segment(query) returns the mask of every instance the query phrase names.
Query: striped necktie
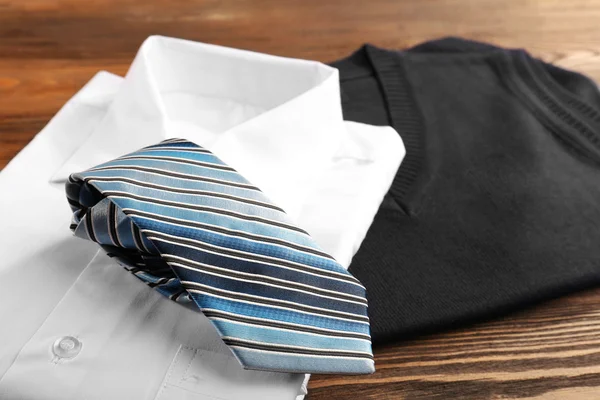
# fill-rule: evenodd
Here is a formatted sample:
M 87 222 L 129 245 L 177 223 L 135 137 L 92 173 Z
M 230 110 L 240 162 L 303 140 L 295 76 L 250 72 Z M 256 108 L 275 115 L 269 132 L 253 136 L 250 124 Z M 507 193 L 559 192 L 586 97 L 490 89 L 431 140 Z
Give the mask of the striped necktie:
M 286 372 L 366 374 L 374 371 L 365 288 L 329 255 L 323 252 L 306 232 L 290 223 L 284 211 L 271 203 L 261 191 L 206 149 L 184 140 L 171 139 L 70 176 L 66 188 L 68 200 L 74 213 L 71 228 L 77 236 L 99 243 L 128 270 L 166 296 L 180 302 L 193 301 L 209 319 L 244 368 Z

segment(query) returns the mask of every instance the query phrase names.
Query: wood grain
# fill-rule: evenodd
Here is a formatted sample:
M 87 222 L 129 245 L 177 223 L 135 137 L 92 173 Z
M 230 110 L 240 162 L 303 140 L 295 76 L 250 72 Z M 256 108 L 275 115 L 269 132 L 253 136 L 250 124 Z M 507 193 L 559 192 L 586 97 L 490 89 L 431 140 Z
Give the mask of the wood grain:
M 281 55 L 329 61 L 345 56 L 365 42 L 391 48 L 400 48 L 441 36 L 456 35 L 510 47 L 523 47 L 544 59 L 587 74 L 600 82 L 600 0 L 332 0 L 160 0 L 152 1 L 118 0 L 0 0 L 0 169 L 4 166 L 44 125 L 73 94 L 100 69 L 123 75 L 141 43 L 150 34 L 162 34 Z M 377 373 L 367 377 L 312 376 L 309 400 L 349 399 L 600 399 L 600 291 L 596 290 L 562 299 L 519 314 L 464 329 L 376 349 Z
M 444 333 L 376 349 L 376 374 L 366 377 L 338 377 L 314 376 L 311 381 L 311 399 L 454 399 L 596 399 L 600 398 L 600 311 L 598 307 L 600 296 L 599 291 L 592 291 L 558 300 L 525 312 L 452 332 Z

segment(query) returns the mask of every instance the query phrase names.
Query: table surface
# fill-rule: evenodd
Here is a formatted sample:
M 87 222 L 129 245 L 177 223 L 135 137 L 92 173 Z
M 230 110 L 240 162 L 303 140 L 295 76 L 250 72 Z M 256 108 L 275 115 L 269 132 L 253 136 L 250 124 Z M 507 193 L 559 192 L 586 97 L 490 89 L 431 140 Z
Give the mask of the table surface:
M 144 1 L 122 0 L 0 0 L 0 169 L 20 151 L 74 93 L 100 69 L 124 75 L 138 47 L 148 35 L 161 34 L 286 56 L 314 59 L 326 62 L 345 56 L 365 42 L 389 48 L 403 48 L 425 40 L 448 35 L 461 36 L 509 47 L 522 47 L 545 60 L 585 73 L 600 82 L 600 0 L 335 0 L 166 0 Z M 313 376 L 309 386 L 309 400 L 352 399 L 578 399 L 600 399 L 600 289 L 563 298 L 497 320 L 375 349 L 377 370 L 376 374 L 361 377 Z

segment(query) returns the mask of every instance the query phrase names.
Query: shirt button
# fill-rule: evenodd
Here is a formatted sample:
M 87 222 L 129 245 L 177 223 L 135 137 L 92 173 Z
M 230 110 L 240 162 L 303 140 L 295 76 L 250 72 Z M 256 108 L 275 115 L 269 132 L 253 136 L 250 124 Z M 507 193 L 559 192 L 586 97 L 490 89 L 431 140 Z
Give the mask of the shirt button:
M 70 336 L 65 336 L 58 339 L 54 342 L 53 348 L 53 352 L 57 357 L 70 359 L 75 357 L 81 350 L 82 344 L 77 338 Z

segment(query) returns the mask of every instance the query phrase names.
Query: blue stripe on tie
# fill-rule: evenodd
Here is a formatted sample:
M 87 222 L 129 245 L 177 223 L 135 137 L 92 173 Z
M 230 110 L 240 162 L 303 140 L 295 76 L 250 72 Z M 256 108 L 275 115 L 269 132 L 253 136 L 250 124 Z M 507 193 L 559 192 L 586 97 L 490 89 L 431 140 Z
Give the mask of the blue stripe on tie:
M 350 319 L 354 316 L 366 316 L 366 307 L 361 304 L 357 304 L 331 298 L 327 298 L 311 295 L 303 292 L 285 289 L 255 282 L 249 282 L 249 278 L 244 281 L 233 279 L 229 277 L 219 276 L 200 271 L 193 271 L 185 268 L 173 267 L 174 270 L 182 281 L 200 282 L 211 287 L 263 297 L 269 299 L 277 299 L 291 302 L 318 308 L 336 310 L 336 312 L 352 314 L 347 316 L 344 314 L 337 317 Z M 319 311 L 310 311 L 312 312 L 319 313 Z
M 203 149 L 203 147 L 199 146 L 194 143 L 186 141 L 180 140 L 176 142 L 169 142 L 169 140 L 165 140 L 157 144 L 145 147 L 142 150 L 160 147 L 175 147 L 173 148 L 182 147 L 196 149 Z
M 130 192 L 135 191 L 136 195 L 158 199 L 166 201 L 195 205 L 205 206 L 220 209 L 228 210 L 244 214 L 255 214 L 265 218 L 280 222 L 286 222 L 286 218 L 283 218 L 284 214 L 279 211 L 250 204 L 241 201 L 219 198 L 208 195 L 203 195 L 176 193 L 170 192 L 166 190 L 160 190 L 119 182 L 102 182 L 103 191 L 115 191 Z
M 183 152 L 175 150 L 159 149 L 149 149 L 144 151 L 140 151 L 128 154 L 127 156 L 155 156 L 174 157 L 186 160 L 205 162 L 224 166 L 228 166 L 214 155 L 210 153 L 201 153 Z
M 160 242 L 159 246 L 162 254 L 171 254 L 178 255 L 185 258 L 198 261 L 209 265 L 226 266 L 233 271 L 237 271 L 265 275 L 303 284 L 325 288 L 331 290 L 356 296 L 364 296 L 364 289 L 341 280 L 331 279 L 313 274 L 300 272 L 286 268 L 270 265 L 247 259 L 247 260 L 240 259 L 193 249 L 166 242 Z M 167 256 L 166 260 L 171 260 Z
M 331 373 L 332 364 L 338 363 L 343 364 L 344 373 L 349 374 L 358 374 L 373 373 L 375 369 L 373 360 L 350 358 L 324 358 L 312 356 L 275 353 L 236 348 L 234 354 L 242 364 L 248 368 L 252 368 L 279 371 L 283 370 L 285 371 L 301 373 L 305 371 L 313 371 L 313 373 Z M 267 364 L 269 368 L 263 368 Z
M 287 345 L 293 345 L 326 349 L 334 348 L 344 350 L 370 352 L 371 348 L 370 342 L 364 340 L 343 338 L 310 334 L 288 330 L 273 328 L 268 328 L 217 319 L 211 318 L 216 327 L 223 336 L 234 336 L 243 339 L 252 340 L 257 337 L 261 337 L 265 341 L 272 343 Z
M 167 165 L 169 171 L 193 175 L 204 176 L 229 182 L 245 184 L 249 183 L 237 173 L 228 171 L 216 170 L 210 168 L 174 162 L 170 162 L 155 160 L 131 160 L 126 159 L 122 160 L 114 160 L 94 167 L 94 169 L 113 166 L 119 166 L 123 165 L 128 166 L 137 166 L 155 168 L 166 170 Z
M 310 313 L 320 314 L 334 318 L 362 321 L 366 322 L 366 309 L 365 305 L 338 299 L 331 296 L 325 297 L 310 295 L 308 290 L 304 291 L 299 291 L 285 288 L 285 286 L 278 287 L 248 280 L 243 281 L 227 277 L 221 277 L 205 272 L 191 271 L 184 268 L 185 274 L 178 265 L 173 264 L 173 268 L 191 289 L 205 290 L 207 285 L 213 290 L 217 290 L 217 294 L 228 297 L 233 293 L 244 293 L 242 299 L 258 303 L 269 303 L 274 302 L 274 306 L 296 309 Z M 202 282 L 201 286 L 196 287 L 192 282 Z M 196 281 L 189 281 L 190 277 Z M 201 277 L 202 281 L 196 280 Z
M 134 170 L 120 169 L 115 170 L 107 170 L 91 171 L 79 174 L 82 178 L 93 177 L 122 177 L 139 180 L 143 182 L 151 182 L 159 185 L 184 189 L 201 190 L 209 191 L 243 197 L 259 201 L 268 201 L 264 195 L 259 191 L 207 182 L 190 180 L 176 177 L 172 177 L 153 173 Z
M 285 240 L 294 242 L 307 247 L 312 247 L 309 239 L 306 235 L 280 227 L 261 222 L 244 220 L 240 218 L 206 211 L 198 211 L 151 203 L 135 199 L 118 197 L 113 196 L 111 199 L 122 209 L 133 209 L 156 214 L 169 216 L 186 221 L 196 221 L 221 227 L 276 238 L 280 238 Z M 178 228 L 173 228 L 172 231 L 183 232 Z M 148 222 L 140 221 L 140 224 L 146 225 Z M 103 187 L 99 183 L 95 183 L 99 187 Z M 137 220 L 136 216 L 131 218 Z
M 213 295 L 200 294 L 195 292 L 191 292 L 191 296 L 201 308 L 217 309 L 251 317 L 264 318 L 272 320 L 292 323 L 302 325 L 334 330 L 341 330 L 368 335 L 370 334 L 369 325 L 355 322 L 336 320 L 326 317 L 311 315 L 307 315 L 296 311 L 277 309 L 266 306 L 241 302 L 217 297 Z
M 311 254 L 307 252 L 293 249 L 280 245 L 273 244 L 252 239 L 239 238 L 205 229 L 186 228 L 190 230 L 182 234 L 183 237 L 197 240 L 217 246 L 248 252 L 281 259 L 286 259 L 297 263 L 310 265 L 316 267 L 327 270 L 342 272 L 333 260 Z M 168 223 L 157 221 L 146 221 L 148 229 L 160 232 L 166 232 L 174 228 Z

